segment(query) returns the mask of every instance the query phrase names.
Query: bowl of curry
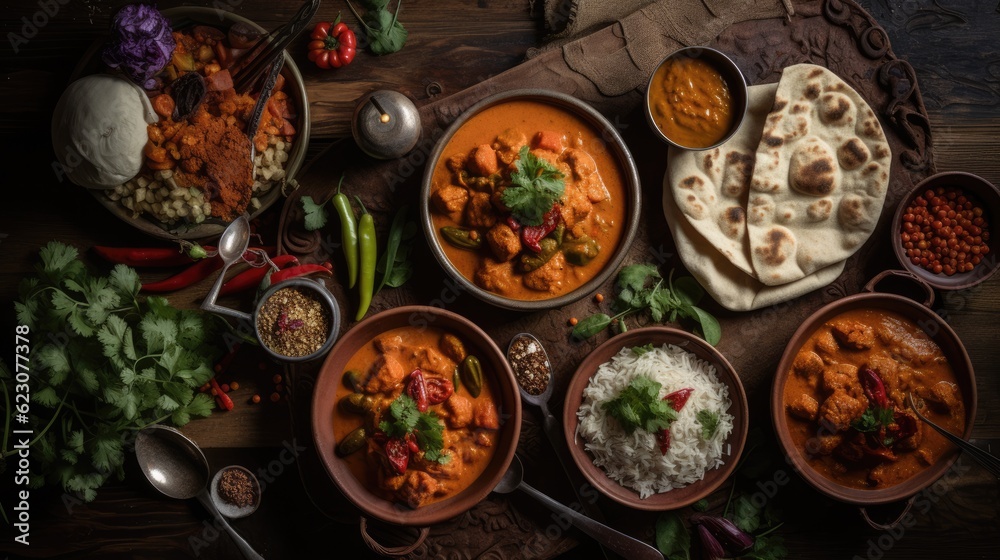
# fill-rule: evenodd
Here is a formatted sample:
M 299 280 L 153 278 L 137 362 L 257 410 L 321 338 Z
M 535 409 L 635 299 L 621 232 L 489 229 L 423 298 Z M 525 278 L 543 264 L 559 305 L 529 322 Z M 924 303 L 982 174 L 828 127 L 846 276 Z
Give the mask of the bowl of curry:
M 338 488 L 366 516 L 397 525 L 426 527 L 463 513 L 485 498 L 499 481 L 513 457 L 518 442 L 521 408 L 516 382 L 502 351 L 480 328 L 459 315 L 435 307 L 405 306 L 374 315 L 349 330 L 332 349 L 318 375 L 312 406 L 314 440 L 323 465 Z
M 914 496 L 942 476 L 958 456 L 959 450 L 918 419 L 906 402 L 911 392 L 925 416 L 966 440 L 971 434 L 977 403 L 974 371 L 968 355 L 955 331 L 932 310 L 933 290 L 923 283 L 927 299 L 921 303 L 901 295 L 875 292 L 876 285 L 889 276 L 905 277 L 919 283 L 918 277 L 903 271 L 886 271 L 872 279 L 863 292 L 831 303 L 810 316 L 794 334 L 779 363 L 771 394 L 772 420 L 780 442 L 797 472 L 810 484 L 828 497 L 860 506 L 892 503 Z
M 685 47 L 666 56 L 653 72 L 647 85 L 645 99 L 646 118 L 650 127 L 660 139 L 681 149 L 702 150 L 713 148 L 725 142 L 740 128 L 748 107 L 748 92 L 744 76 L 734 61 L 720 51 L 705 47 Z
M 469 108 L 448 128 L 430 156 L 422 184 L 421 201 L 422 223 L 431 248 L 440 265 L 467 291 L 488 303 L 514 310 L 539 310 L 563 306 L 596 290 L 619 266 L 637 231 L 641 200 L 640 184 L 634 160 L 616 129 L 598 111 L 569 95 L 534 89 L 505 92 L 487 98 Z

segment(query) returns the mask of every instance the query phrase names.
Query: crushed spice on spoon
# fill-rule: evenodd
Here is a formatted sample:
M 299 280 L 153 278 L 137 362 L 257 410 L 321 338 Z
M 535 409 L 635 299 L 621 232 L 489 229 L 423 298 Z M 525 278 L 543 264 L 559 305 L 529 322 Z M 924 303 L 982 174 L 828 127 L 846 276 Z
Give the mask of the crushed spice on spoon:
M 518 384 L 530 395 L 538 395 L 544 392 L 548 385 L 550 379 L 551 367 L 547 360 L 544 350 L 536 340 L 528 336 L 521 335 L 515 338 L 511 343 L 508 356 Z
M 328 338 L 331 322 L 330 311 L 322 300 L 309 291 L 292 287 L 276 290 L 262 305 L 257 319 L 261 342 L 274 352 L 285 356 L 294 357 L 308 356 L 321 348 Z

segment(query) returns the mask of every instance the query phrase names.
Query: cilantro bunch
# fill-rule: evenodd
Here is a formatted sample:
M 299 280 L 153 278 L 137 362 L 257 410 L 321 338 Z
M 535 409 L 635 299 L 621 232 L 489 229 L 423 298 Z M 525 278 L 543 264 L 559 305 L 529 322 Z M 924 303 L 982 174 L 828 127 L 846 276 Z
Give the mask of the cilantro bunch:
M 515 171 L 511 173 L 511 185 L 503 191 L 501 197 L 503 204 L 509 208 L 517 222 L 527 226 L 537 226 L 543 223 L 545 215 L 563 195 L 565 190 L 564 175 L 549 162 L 532 154 L 526 146 L 522 146 L 515 164 Z
M 685 276 L 674 281 L 672 272 L 665 282 L 654 264 L 638 264 L 625 267 L 619 272 L 617 283 L 618 294 L 612 306 L 616 313 L 613 317 L 602 312 L 592 315 L 578 322 L 571 333 L 575 339 L 582 340 L 595 335 L 616 322 L 621 333 L 627 330 L 623 320 L 626 316 L 648 309 L 652 319 L 657 322 L 667 321 L 674 322 L 681 318 L 693 320 L 700 328 L 702 336 L 711 344 L 716 345 L 721 339 L 721 326 L 714 316 L 697 306 L 704 295 L 704 290 L 694 278 Z
M 122 480 L 125 447 L 137 430 L 151 423 L 170 421 L 179 427 L 195 416 L 208 416 L 214 407 L 212 398 L 196 390 L 213 376 L 212 366 L 220 350 L 210 343 L 211 329 L 201 312 L 175 309 L 162 297 L 139 298 L 140 280 L 135 270 L 119 264 L 105 277 L 88 272 L 74 247 L 52 241 L 42 249 L 36 276 L 23 279 L 15 306 L 18 322 L 29 327 L 31 404 L 29 421 L 23 424 L 9 405 L 13 380 L 8 368 L 0 368 L 0 385 L 5 396 L 3 414 L 8 425 L 29 426 L 35 431 L 31 445 L 31 485 L 58 484 L 66 491 L 75 492 L 86 501 L 94 500 L 97 490 L 112 474 Z M 1 449 L 4 458 L 14 454 L 5 434 Z

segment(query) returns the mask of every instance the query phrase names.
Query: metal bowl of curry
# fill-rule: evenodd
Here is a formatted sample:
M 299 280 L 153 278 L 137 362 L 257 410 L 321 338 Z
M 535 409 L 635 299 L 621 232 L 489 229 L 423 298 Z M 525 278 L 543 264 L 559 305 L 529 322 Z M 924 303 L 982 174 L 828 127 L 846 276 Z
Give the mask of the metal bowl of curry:
M 514 456 L 520 431 L 521 404 L 516 382 L 504 354 L 484 331 L 464 317 L 435 307 L 405 306 L 376 314 L 353 327 L 334 346 L 319 372 L 312 404 L 313 436 L 322 463 L 339 490 L 367 517 L 397 525 L 426 527 L 463 513 L 485 498 L 500 480 Z
M 615 127 L 594 108 L 568 95 L 547 90 L 527 89 L 501 93 L 487 98 L 469 108 L 446 131 L 431 154 L 423 179 L 421 195 L 422 222 L 428 242 L 438 262 L 464 289 L 484 301 L 503 308 L 528 311 L 560 307 L 588 295 L 606 281 L 622 261 L 636 234 L 641 204 L 641 190 L 635 162 Z
M 871 279 L 862 293 L 849 296 L 821 308 L 803 323 L 790 340 L 778 366 L 771 394 L 771 415 L 778 438 L 793 466 L 810 485 L 831 498 L 861 507 L 898 502 L 914 496 L 941 478 L 958 456 L 960 451 L 923 423 L 911 411 L 905 401 L 910 392 L 922 403 L 922 413 L 965 440 L 970 436 L 976 412 L 977 397 L 974 370 L 964 346 L 952 328 L 932 310 L 934 291 L 909 272 L 888 270 Z M 900 295 L 876 292 L 876 286 L 890 277 L 915 281 L 927 294 L 922 303 Z
M 748 108 L 748 91 L 744 76 L 733 60 L 720 51 L 705 47 L 685 47 L 666 56 L 651 75 L 645 92 L 645 111 L 648 124 L 661 140 L 679 148 L 689 150 L 704 150 L 716 147 L 728 140 L 741 126 Z

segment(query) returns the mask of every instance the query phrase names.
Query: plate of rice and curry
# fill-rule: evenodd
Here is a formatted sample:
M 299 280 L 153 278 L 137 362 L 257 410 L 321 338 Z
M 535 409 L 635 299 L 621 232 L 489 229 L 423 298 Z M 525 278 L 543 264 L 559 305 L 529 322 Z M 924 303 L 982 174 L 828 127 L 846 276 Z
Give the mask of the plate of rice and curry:
M 241 57 L 265 30 L 247 19 L 220 9 L 185 7 L 157 11 L 154 7 L 129 5 L 114 17 L 111 38 L 98 40 L 76 68 L 75 77 L 57 106 L 53 120 L 53 145 L 63 173 L 73 182 L 89 189 L 97 201 L 115 215 L 148 234 L 167 239 L 203 239 L 218 236 L 235 217 L 246 214 L 253 218 L 281 199 L 284 186 L 295 177 L 304 159 L 310 131 L 309 110 L 302 76 L 288 53 L 252 140 L 245 131 L 260 93 L 235 91 L 234 75 Z M 136 18 L 153 21 L 138 31 L 129 22 Z M 132 51 L 147 43 L 143 63 Z M 95 137 L 93 130 L 105 131 Z

